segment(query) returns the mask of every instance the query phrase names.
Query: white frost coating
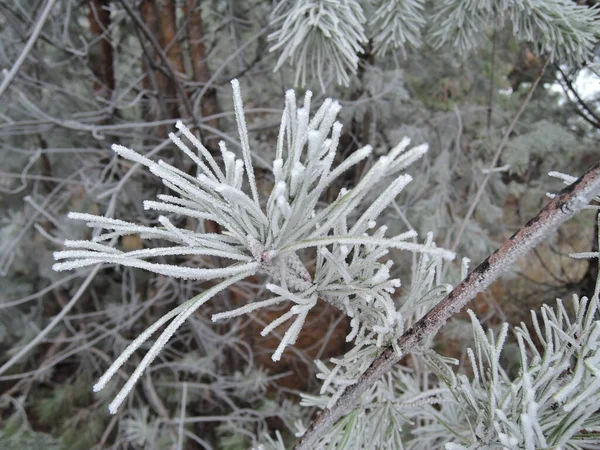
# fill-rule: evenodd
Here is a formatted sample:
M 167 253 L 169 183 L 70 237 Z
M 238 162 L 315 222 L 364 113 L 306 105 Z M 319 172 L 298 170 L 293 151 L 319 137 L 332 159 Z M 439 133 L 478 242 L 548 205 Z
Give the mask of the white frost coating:
M 257 309 L 274 305 L 282 302 L 287 299 L 283 297 L 276 297 L 271 299 L 257 302 L 249 304 L 239 308 L 221 313 L 214 314 L 211 318 L 212 321 L 215 322 L 223 319 L 236 317 L 242 315 L 247 314 Z
M 485 436 L 488 446 L 501 445 L 510 448 L 536 449 L 557 446 L 562 448 L 570 442 L 583 442 L 574 437 L 581 431 L 582 425 L 596 413 L 600 395 L 600 384 L 598 364 L 600 360 L 600 350 L 599 345 L 600 325 L 592 319 L 598 312 L 598 303 L 587 309 L 588 300 L 574 296 L 573 301 L 573 314 L 569 313 L 560 299 L 554 309 L 544 305 L 542 309 L 543 326 L 535 313 L 533 319 L 535 338 L 524 325 L 516 329 L 520 367 L 512 379 L 499 366 L 498 358 L 506 336 L 507 328 L 506 323 L 497 337 L 492 331 L 484 332 L 477 317 L 470 311 L 474 334 L 475 348 L 466 350 L 473 372 L 473 378 L 462 377 L 460 382 L 449 386 L 453 393 L 453 398 L 466 408 L 465 413 L 472 417 L 478 417 L 472 425 L 476 429 L 477 439 L 467 440 L 472 446 Z M 573 335 L 577 336 L 578 349 L 574 347 Z
M 187 301 L 183 304 L 167 313 L 146 330 L 132 342 L 93 387 L 94 392 L 97 392 L 104 388 L 110 380 L 119 369 L 140 346 L 159 328 L 169 320 L 174 317 L 183 314 L 190 314 L 216 294 L 235 282 L 248 276 L 248 272 L 229 279 L 223 282 Z M 167 341 L 170 336 L 167 328 L 152 347 L 134 373 L 112 403 L 109 406 L 109 410 L 113 415 L 139 377 L 156 356 L 162 347 Z M 175 328 L 177 328 L 183 321 L 180 322 Z
M 363 53 L 362 44 L 367 42 L 364 28 L 365 18 L 361 4 L 355 0 L 340 2 L 333 2 L 322 0 L 306 2 L 279 2 L 272 13 L 270 27 L 273 31 L 267 38 L 275 43 L 268 50 L 281 52 L 274 70 L 279 70 L 288 60 L 295 68 L 295 84 L 305 86 L 308 73 L 313 73 L 318 80 L 323 91 L 325 91 L 325 79 L 333 76 L 339 84 L 348 85 L 350 81 L 349 73 L 355 73 L 358 65 L 358 53 Z
M 176 125 L 181 135 L 169 134 L 173 143 L 198 166 L 200 174 L 193 176 L 163 161 L 156 162 L 124 146 L 113 145 L 116 154 L 147 167 L 173 193 L 143 202 L 146 210 L 162 212 L 155 227 L 83 213 L 71 213 L 69 217 L 105 230 L 90 241 L 75 240 L 66 242 L 67 250 L 55 253 L 55 270 L 70 270 L 103 263 L 118 264 L 181 279 L 212 280 L 227 279 L 218 285 L 224 290 L 231 282 L 252 274 L 269 275 L 271 283 L 266 286 L 275 296 L 212 315 L 213 321 L 227 319 L 285 302 L 291 306 L 263 328 L 263 336 L 284 323 L 287 328 L 272 359 L 280 360 L 286 347 L 294 344 L 310 311 L 318 300 L 328 302 L 353 318 L 347 340 L 355 342 L 360 352 L 367 354 L 364 346 L 377 344 L 383 346 L 397 338 L 404 328 L 404 314 L 397 310 L 392 294 L 401 283 L 390 275 L 391 263 L 381 260 L 393 248 L 417 253 L 431 261 L 454 258 L 454 253 L 435 247 L 430 237 L 424 244 L 406 241 L 417 236 L 413 229 L 391 238 L 385 236 L 386 226 L 376 227 L 386 209 L 411 180 L 411 176 L 397 172 L 426 151 L 426 145 L 409 149 L 409 139 L 404 139 L 385 156 L 373 163 L 367 160 L 373 149 L 366 146 L 334 165 L 342 127 L 335 119 L 342 106 L 328 98 L 311 118 L 311 93 L 307 91 L 301 108 L 297 108 L 294 91 L 287 91 L 273 165 L 275 184 L 266 199 L 259 198 L 249 144 L 249 139 L 239 82 L 232 80 L 234 107 L 241 147 L 240 159 L 220 141 L 221 167 L 210 153 L 180 120 Z M 99 381 L 95 389 L 100 389 L 142 344 L 163 324 L 170 323 L 111 405 L 112 413 L 116 410 L 145 368 L 191 313 L 209 298 L 201 295 L 170 311 L 136 339 Z M 324 201 L 343 174 L 361 161 L 369 168 L 365 176 L 353 188 L 341 188 L 333 203 L 324 206 Z M 107 245 L 112 239 L 137 233 L 142 240 L 159 239 L 168 245 L 125 251 Z M 221 257 L 229 265 L 219 268 L 169 263 L 161 258 L 192 255 Z M 219 225 L 219 232 L 198 232 L 179 227 L 172 214 L 202 221 L 212 220 Z M 336 400 L 358 377 L 339 368 L 339 373 L 328 381 Z M 317 249 L 317 265 L 308 271 L 301 250 L 311 247 Z M 362 371 L 366 368 L 364 361 L 354 365 Z M 244 172 L 250 183 L 243 187 Z M 203 265 L 209 258 L 197 258 Z M 366 205 L 365 198 L 376 198 Z M 215 293 L 211 287 L 205 296 Z
M 259 204 L 257 188 L 251 158 L 247 128 L 243 111 L 243 102 L 240 89 L 239 82 L 237 79 L 233 79 L 231 83 L 233 90 L 234 107 L 242 149 L 243 158 L 246 171 L 248 177 L 253 199 L 256 204 Z
M 468 450 L 468 447 L 463 446 L 463 445 L 452 443 L 446 443 L 445 445 L 445 449 L 448 450 Z
M 209 289 L 203 293 L 190 300 L 174 319 L 167 327 L 152 346 L 125 384 L 108 407 L 110 413 L 115 414 L 118 408 L 146 369 L 156 357 L 160 351 L 180 326 L 184 323 L 186 319 L 198 309 L 201 305 L 205 303 L 218 293 L 226 288 L 230 285 L 252 274 L 250 271 L 226 280 Z
M 543 347 L 543 357 L 526 328 L 517 329 L 522 368 L 519 377 L 510 381 L 499 365 L 499 354 L 507 334 L 507 325 L 503 326 L 498 337 L 483 331 L 478 319 L 472 316 L 476 350 L 467 352 L 475 373 L 474 381 L 470 382 L 464 375 L 457 376 L 438 356 L 434 369 L 453 392 L 453 401 L 457 401 L 470 419 L 468 429 L 461 433 L 461 441 L 467 441 L 465 448 L 478 448 L 482 444 L 511 448 L 549 448 L 548 442 L 561 449 L 571 442 L 586 442 L 587 436 L 576 436 L 597 412 L 600 399 L 600 346 L 598 342 L 600 324 L 594 324 L 593 318 L 598 313 L 600 289 L 598 279 L 590 308 L 587 299 L 573 298 L 575 317 L 570 317 L 561 301 L 557 301 L 556 312 L 544 305 L 542 309 L 543 328 L 534 315 L 533 322 L 538 341 Z M 481 264 L 414 326 L 372 361 L 368 359 L 357 383 L 344 392 L 336 391 L 329 397 L 326 407 L 308 428 L 295 448 L 305 450 L 318 447 L 320 442 L 326 442 L 336 422 L 361 404 L 364 415 L 371 407 L 365 399 L 384 375 L 388 375 L 402 354 L 415 351 L 451 317 L 525 253 L 586 205 L 600 190 L 600 164 L 580 178 L 577 185 L 561 193 L 532 220 Z M 424 269 L 431 266 L 428 252 L 422 254 L 410 297 L 422 298 L 422 287 L 427 280 L 437 280 L 439 271 Z M 333 361 L 345 370 L 357 361 L 354 348 L 340 360 Z M 370 329 L 379 332 L 385 327 L 378 323 Z M 424 245 L 433 245 L 429 235 Z M 344 300 L 342 304 L 347 308 L 350 303 Z M 371 332 L 369 344 L 374 346 Z M 572 369 L 574 356 L 578 362 Z M 584 256 L 598 256 L 593 252 Z M 452 423 L 451 415 L 445 423 Z M 408 302 L 407 309 L 415 307 Z M 463 273 L 467 269 L 463 261 Z M 367 302 L 368 295 L 361 296 Z
M 216 177 L 207 166 L 203 163 L 201 159 L 196 156 L 181 140 L 178 136 L 173 133 L 169 133 L 169 137 L 174 144 L 191 159 L 193 160 L 196 165 L 200 167 L 205 174 L 213 180 L 217 181 Z M 183 126 L 179 120 L 178 123 L 180 129 Z M 223 181 L 223 179 L 220 180 Z
M 287 345 L 293 345 L 296 341 L 304 323 L 309 310 L 316 304 L 316 297 L 314 297 L 311 303 L 302 307 L 298 310 L 293 309 L 290 311 L 298 315 L 298 316 L 293 323 L 287 330 L 278 347 L 272 356 L 272 361 L 279 361 L 284 350 Z M 299 307 L 297 306 L 293 308 Z
M 188 139 L 207 161 L 214 172 L 220 180 L 223 180 L 224 176 L 218 165 L 214 159 L 211 154 L 201 143 L 194 135 L 181 121 L 177 121 L 176 128 L 183 133 L 186 138 Z
M 315 247 L 333 244 L 352 245 L 366 245 L 370 244 L 380 246 L 387 248 L 394 248 L 417 252 L 422 252 L 440 256 L 445 259 L 450 260 L 454 260 L 455 253 L 444 249 L 429 247 L 425 245 L 412 243 L 391 239 L 379 239 L 368 236 L 355 237 L 349 236 L 342 236 L 338 237 L 325 237 L 304 241 L 282 248 L 278 253 L 283 254 L 311 247 Z

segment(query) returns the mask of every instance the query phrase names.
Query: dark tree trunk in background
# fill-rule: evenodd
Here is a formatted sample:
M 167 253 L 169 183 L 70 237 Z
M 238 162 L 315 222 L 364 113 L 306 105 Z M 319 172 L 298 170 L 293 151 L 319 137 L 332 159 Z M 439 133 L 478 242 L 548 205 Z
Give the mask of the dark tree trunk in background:
M 146 120 L 172 119 L 179 118 L 190 119 L 191 92 L 186 89 L 186 81 L 193 81 L 196 85 L 195 89 L 200 92 L 212 77 L 206 59 L 207 55 L 203 25 L 199 0 L 187 0 L 181 5 L 184 18 L 185 30 L 178 28 L 177 17 L 177 3 L 170 0 L 142 0 L 140 7 L 142 21 L 149 32 L 156 38 L 153 46 L 139 29 L 138 34 L 145 53 L 144 71 L 148 74 L 144 81 L 144 89 L 155 93 L 157 104 L 150 103 L 145 115 Z M 199 117 L 194 117 L 195 124 L 203 117 L 218 114 L 217 91 L 212 87 L 206 90 L 199 103 Z M 219 154 L 217 143 L 204 139 L 205 145 L 214 153 Z M 218 129 L 219 125 L 217 117 L 202 122 L 210 127 Z M 162 126 L 155 129 L 156 137 L 166 136 L 167 127 Z M 187 74 L 185 61 L 188 56 L 191 62 L 191 74 Z M 164 55 L 162 59 L 157 46 Z M 169 67 L 165 67 L 165 57 Z
M 111 25 L 110 10 L 110 0 L 88 0 L 88 16 L 90 24 L 90 30 L 99 40 L 96 44 L 90 48 L 90 66 L 95 76 L 94 85 L 94 91 L 96 95 L 106 99 L 110 99 L 115 87 L 114 62 L 114 51 L 109 30 Z
M 580 295 L 584 296 L 591 297 L 594 292 L 599 271 L 599 258 L 591 258 L 586 272 L 580 283 Z M 599 248 L 598 235 L 599 229 L 598 225 L 598 221 L 595 222 L 594 234 L 591 252 L 598 252 Z
M 157 12 L 159 31 L 158 29 L 158 39 L 177 80 L 168 80 L 170 98 L 168 104 L 169 118 L 185 118 L 189 116 L 184 108 L 185 99 L 178 97 L 175 83 L 180 82 L 186 73 L 181 45 L 178 36 L 176 18 L 175 1 L 169 0 L 157 0 L 155 3 L 155 9 Z
M 189 50 L 193 73 L 193 82 L 202 83 L 202 86 L 199 91 L 210 81 L 211 73 L 206 59 L 207 55 L 205 43 L 205 37 L 200 5 L 200 0 L 186 0 L 184 7 L 184 15 L 188 18 L 187 25 L 187 31 Z M 218 105 L 217 92 L 214 87 L 210 87 L 206 91 L 200 101 L 200 110 L 202 118 L 213 116 L 218 113 L 219 109 Z M 218 153 L 218 146 L 215 139 L 205 139 L 204 144 L 212 153 Z M 216 117 L 201 121 L 206 125 L 219 130 L 219 121 Z
M 169 83 L 166 74 L 159 70 L 161 63 L 160 58 L 156 51 L 149 42 L 145 42 L 144 35 L 139 32 L 138 33 L 146 57 L 143 64 L 144 73 L 146 73 L 143 83 L 144 89 L 155 93 L 155 102 L 151 96 L 144 112 L 144 120 L 151 121 L 170 118 L 169 112 L 171 108 L 168 105 L 172 102 L 175 97 L 175 88 L 173 83 Z M 143 0 L 140 6 L 142 19 L 145 25 L 151 33 L 161 41 L 160 36 L 160 23 L 158 17 L 158 11 L 155 4 L 152 0 Z M 167 129 L 165 126 L 155 127 L 155 134 L 160 137 L 166 135 Z

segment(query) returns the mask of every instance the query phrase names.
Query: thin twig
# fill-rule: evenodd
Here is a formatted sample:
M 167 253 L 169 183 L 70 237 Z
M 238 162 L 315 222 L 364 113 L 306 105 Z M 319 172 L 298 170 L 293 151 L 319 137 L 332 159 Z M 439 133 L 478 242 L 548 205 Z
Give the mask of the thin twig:
M 459 312 L 471 299 L 484 290 L 519 259 L 562 224 L 584 208 L 596 195 L 600 194 L 600 161 L 581 177 L 558 195 L 532 219 L 475 269 L 438 304 L 403 334 L 397 341 L 402 355 L 397 354 L 390 345 L 373 362 L 356 383 L 347 389 L 332 409 L 324 409 L 316 417 L 296 444 L 293 450 L 306 450 L 315 448 L 318 441 L 333 425 L 338 420 L 358 406 L 362 394 L 374 384 L 383 375 L 389 372 L 402 356 L 415 351 L 429 338 L 435 335 L 451 316 Z
M 490 178 L 494 173 L 493 169 L 496 168 L 500 155 L 510 136 L 526 107 L 529 103 L 535 90 L 537 87 L 549 62 L 548 58 L 544 65 L 540 70 L 528 93 L 522 103 L 518 111 L 510 124 L 497 148 L 489 168 L 475 196 L 456 236 L 450 250 L 454 251 L 458 248 L 462 236 L 471 217 L 472 216 Z
M 101 266 L 97 266 L 91 270 L 76 292 L 71 299 L 62 309 L 50 322 L 47 326 L 36 335 L 34 339 L 33 339 L 18 352 L 9 359 L 5 364 L 0 367 L 0 374 L 5 372 L 24 356 L 30 352 L 51 330 L 62 321 L 67 314 L 79 300 L 99 270 Z
M 11 70 L 5 75 L 4 79 L 0 85 L 0 99 L 20 69 L 40 34 L 45 23 L 51 12 L 56 0 L 48 0 L 45 7 L 36 23 L 36 24 L 29 38 L 20 55 L 11 68 Z
M 491 64 L 491 69 L 490 86 L 488 98 L 487 122 L 487 126 L 488 134 L 491 128 L 493 109 L 494 103 L 495 83 L 495 79 L 496 47 L 497 35 L 496 28 L 494 28 L 492 39 Z
M 574 102 L 577 106 L 575 110 L 577 114 L 589 123 L 596 128 L 600 129 L 600 116 L 595 113 L 593 109 L 588 106 L 578 93 L 567 76 L 557 63 L 553 65 L 561 75 L 564 82 L 564 84 L 559 82 L 567 97 L 570 101 L 569 92 L 571 92 L 577 101 Z M 592 118 L 588 117 L 589 114 Z
M 187 396 L 187 384 L 185 381 L 182 386 L 182 395 L 180 411 L 180 420 L 178 426 L 177 450 L 183 450 L 184 434 L 184 424 L 186 416 Z

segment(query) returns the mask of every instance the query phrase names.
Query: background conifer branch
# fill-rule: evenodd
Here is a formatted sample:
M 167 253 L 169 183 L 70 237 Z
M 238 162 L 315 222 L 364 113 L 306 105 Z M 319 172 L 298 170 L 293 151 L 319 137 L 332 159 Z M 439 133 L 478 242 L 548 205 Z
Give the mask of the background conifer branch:
M 355 384 L 348 388 L 333 407 L 324 409 L 315 417 L 302 436 L 295 444 L 294 450 L 312 449 L 318 441 L 337 420 L 349 413 L 358 405 L 362 394 L 383 375 L 391 371 L 394 366 L 403 356 L 416 350 L 427 339 L 434 336 L 450 317 L 459 312 L 478 293 L 483 291 L 514 263 L 537 245 L 543 239 L 565 222 L 587 206 L 600 192 L 600 161 L 577 180 L 563 190 L 532 219 L 479 265 L 440 302 L 401 336 L 396 342 L 402 353 L 397 354 L 391 346 L 387 347 L 372 363 Z

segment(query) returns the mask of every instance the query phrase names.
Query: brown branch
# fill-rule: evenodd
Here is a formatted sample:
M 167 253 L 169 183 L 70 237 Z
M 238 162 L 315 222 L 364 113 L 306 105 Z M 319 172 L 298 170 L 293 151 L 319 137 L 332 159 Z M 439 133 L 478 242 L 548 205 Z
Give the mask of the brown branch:
M 153 4 L 159 28 L 158 38 L 168 60 L 174 76 L 179 80 L 181 76 L 186 74 L 186 71 L 183 60 L 183 51 L 178 36 L 178 32 L 176 24 L 176 11 L 175 2 L 168 0 L 155 0 Z M 182 97 L 180 102 L 173 104 L 170 108 L 170 117 L 179 117 L 186 118 L 191 117 L 192 111 L 186 111 L 185 103 L 188 99 L 187 93 L 182 89 L 183 94 L 179 93 Z
M 350 412 L 358 406 L 362 394 L 369 388 L 383 375 L 389 372 L 402 356 L 415 351 L 429 338 L 435 335 L 451 316 L 457 313 L 478 293 L 483 291 L 505 271 L 563 223 L 580 211 L 592 200 L 594 196 L 600 194 L 600 161 L 575 182 L 563 190 L 532 219 L 475 269 L 439 303 L 396 341 L 403 355 L 398 355 L 391 346 L 385 349 L 372 363 L 354 385 L 350 386 L 332 408 L 321 410 L 294 447 L 295 450 L 304 450 L 316 448 L 317 441 L 333 426 L 336 421 Z

